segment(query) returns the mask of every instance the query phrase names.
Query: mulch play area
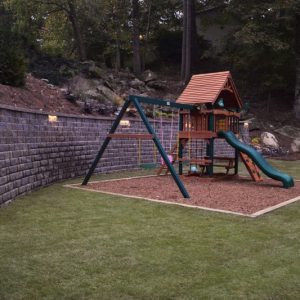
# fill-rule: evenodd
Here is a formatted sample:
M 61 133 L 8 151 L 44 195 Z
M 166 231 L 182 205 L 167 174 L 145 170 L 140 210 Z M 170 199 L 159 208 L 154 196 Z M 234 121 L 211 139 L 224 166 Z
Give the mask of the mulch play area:
M 192 176 L 190 177 L 182 176 L 182 180 L 186 188 L 190 195 L 191 199 L 184 199 L 171 176 L 150 176 L 146 177 L 132 178 L 92 182 L 85 186 L 77 184 L 68 186 L 101 192 L 141 198 L 148 200 L 164 202 L 176 204 L 183 204 L 205 209 L 232 213 L 254 217 L 290 203 L 300 200 L 300 182 L 295 181 L 295 187 L 288 189 L 284 189 L 281 182 L 268 179 L 258 183 L 253 181 L 248 178 L 231 176 L 214 176 L 213 178 Z

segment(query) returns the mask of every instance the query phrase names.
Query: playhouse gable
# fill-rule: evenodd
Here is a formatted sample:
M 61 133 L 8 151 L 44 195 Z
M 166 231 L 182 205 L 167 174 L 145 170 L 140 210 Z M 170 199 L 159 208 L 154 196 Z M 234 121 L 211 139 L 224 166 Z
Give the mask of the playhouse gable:
M 216 101 L 222 98 L 224 103 L 224 108 L 229 108 L 240 109 L 242 106 L 242 102 L 236 88 L 231 75 L 229 71 L 220 72 L 193 75 L 190 81 L 182 93 L 176 101 L 177 103 L 198 105 L 203 104 L 209 104 L 214 105 Z

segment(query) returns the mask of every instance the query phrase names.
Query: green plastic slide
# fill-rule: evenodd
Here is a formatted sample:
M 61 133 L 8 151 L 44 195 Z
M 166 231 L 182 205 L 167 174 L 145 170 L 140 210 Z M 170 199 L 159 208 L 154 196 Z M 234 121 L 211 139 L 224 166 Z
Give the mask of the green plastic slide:
M 222 131 L 218 132 L 218 136 L 225 139 L 231 146 L 239 151 L 244 153 L 248 155 L 261 170 L 264 174 L 271 178 L 282 182 L 284 187 L 285 188 L 289 188 L 294 186 L 294 181 L 292 177 L 286 174 L 281 172 L 274 168 L 265 160 L 263 156 L 250 146 L 238 140 L 234 133 L 230 131 L 226 132 Z

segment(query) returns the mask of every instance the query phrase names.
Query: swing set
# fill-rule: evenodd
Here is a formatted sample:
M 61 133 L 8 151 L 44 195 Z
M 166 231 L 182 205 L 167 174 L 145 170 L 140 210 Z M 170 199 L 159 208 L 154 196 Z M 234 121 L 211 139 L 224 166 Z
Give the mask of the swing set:
M 185 89 L 176 102 L 131 95 L 124 105 L 113 123 L 111 128 L 97 154 L 83 181 L 82 186 L 87 184 L 104 152 L 112 139 L 132 139 L 138 141 L 138 166 L 147 168 L 156 166 L 160 163 L 157 173 L 159 176 L 165 169 L 165 174 L 170 173 L 184 198 L 190 197 L 180 177 L 183 173 L 183 163 L 189 163 L 189 175 L 196 173 L 206 174 L 212 176 L 214 172 L 214 167 L 225 167 L 227 175 L 232 168 L 237 175 L 239 156 L 254 181 L 262 181 L 260 170 L 273 179 L 281 181 L 286 189 L 293 186 L 293 178 L 272 168 L 259 153 L 249 146 L 240 142 L 236 137 L 239 131 L 239 120 L 242 103 L 229 71 L 222 72 L 194 75 Z M 115 133 L 119 125 L 130 105 L 135 108 L 140 117 L 140 131 L 132 133 Z M 234 157 L 215 156 L 215 140 L 224 140 L 234 148 Z M 142 163 L 143 140 L 153 141 L 153 163 Z M 171 128 L 168 142 L 165 138 L 166 133 L 163 125 L 162 112 L 163 108 L 171 109 Z M 153 126 L 149 121 L 143 108 L 142 104 L 153 105 Z M 175 138 L 174 131 L 174 119 L 178 112 L 178 131 Z M 160 122 L 156 120 L 157 111 L 155 107 L 160 107 Z M 142 124 L 146 127 L 147 132 L 141 132 Z M 178 162 L 178 174 L 174 166 Z M 161 158 L 158 163 L 158 153 Z
M 188 104 L 181 104 L 169 101 L 138 96 L 129 96 L 129 98 L 124 104 L 122 108 L 114 122 L 101 147 L 96 156 L 96 157 L 82 183 L 83 185 L 87 184 L 95 169 L 99 161 L 103 155 L 108 145 L 112 139 L 131 139 L 138 140 L 139 154 L 139 160 L 141 164 L 141 146 L 142 140 L 152 140 L 157 150 L 161 157 L 163 162 L 167 167 L 176 183 L 182 194 L 185 198 L 189 198 L 189 195 L 178 175 L 173 165 L 173 163 L 163 146 L 158 136 L 153 127 L 149 121 L 142 107 L 142 104 L 154 105 L 162 107 L 176 108 L 180 110 L 186 109 L 189 110 L 193 109 L 193 106 Z M 134 106 L 147 130 L 148 133 L 115 133 L 122 119 L 130 105 Z M 161 127 L 161 132 L 163 133 L 162 125 Z M 161 125 L 163 124 L 161 119 Z

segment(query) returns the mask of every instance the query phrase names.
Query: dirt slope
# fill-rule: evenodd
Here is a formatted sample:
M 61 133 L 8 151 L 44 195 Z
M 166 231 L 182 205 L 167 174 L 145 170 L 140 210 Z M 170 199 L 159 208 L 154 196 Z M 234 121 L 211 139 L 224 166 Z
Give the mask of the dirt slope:
M 0 84 L 0 104 L 18 107 L 44 111 L 49 112 L 58 112 L 70 114 L 82 114 L 82 109 L 78 106 L 65 99 L 64 95 L 60 89 L 40 79 L 34 78 L 32 75 L 28 74 L 26 80 L 26 86 L 23 88 L 18 88 Z

